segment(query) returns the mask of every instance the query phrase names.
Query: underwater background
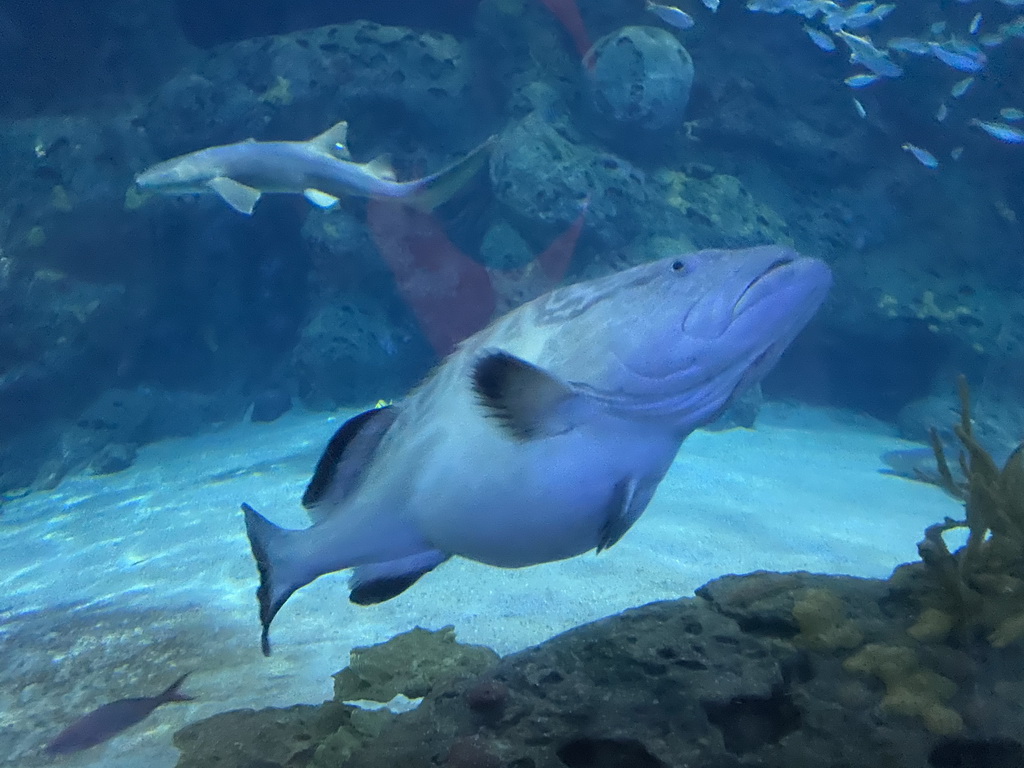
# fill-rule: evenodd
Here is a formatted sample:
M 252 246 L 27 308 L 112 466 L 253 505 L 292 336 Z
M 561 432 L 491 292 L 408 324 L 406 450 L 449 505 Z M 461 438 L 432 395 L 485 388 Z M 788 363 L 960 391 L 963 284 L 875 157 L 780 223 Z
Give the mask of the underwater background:
M 1024 758 L 1024 466 L 1024 268 L 1024 3 L 1014 0 L 831 3 L 827 0 L 696 0 L 658 6 L 639 0 L 204 0 L 0 2 L 0 765 L 149 766 L 861 766 L 1022 766 Z M 338 579 L 318 580 L 283 611 L 270 660 L 260 655 L 255 570 L 238 505 L 247 499 L 293 528 L 309 525 L 297 503 L 329 438 L 351 415 L 403 397 L 460 341 L 500 315 L 554 288 L 678 254 L 779 243 L 828 263 L 834 279 L 827 301 L 770 374 L 713 424 L 688 438 L 643 519 L 610 552 L 512 571 L 456 559 L 389 603 L 351 606 Z M 388 156 L 398 179 L 421 179 L 484 149 L 479 169 L 430 210 L 384 199 L 265 194 L 247 217 L 214 194 L 169 194 L 134 183 L 141 172 L 169 158 L 236 142 L 304 141 L 347 121 L 343 150 L 358 164 Z M 188 696 L 94 746 L 55 756 L 44 749 L 63 728 L 105 703 L 160 694 L 184 673 Z M 452 624 L 455 633 L 411 635 L 339 675 L 351 649 Z M 344 702 L 390 702 L 396 694 L 424 702 L 403 715 Z

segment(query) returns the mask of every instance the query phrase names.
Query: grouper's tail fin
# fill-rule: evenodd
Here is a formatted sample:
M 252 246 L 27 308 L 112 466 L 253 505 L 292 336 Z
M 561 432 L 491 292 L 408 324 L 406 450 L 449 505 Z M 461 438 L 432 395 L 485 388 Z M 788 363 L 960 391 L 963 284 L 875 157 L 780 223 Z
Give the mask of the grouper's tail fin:
M 496 141 L 496 137 L 492 136 L 462 158 L 445 168 L 435 173 L 414 181 L 407 182 L 409 189 L 408 195 L 404 197 L 403 202 L 419 210 L 428 212 L 448 201 L 484 166 Z
M 247 504 L 242 504 L 246 528 L 252 552 L 259 571 L 260 583 L 257 592 L 261 625 L 261 648 L 265 656 L 270 656 L 269 628 L 276 614 L 293 593 L 311 581 L 293 560 L 287 543 L 289 538 L 302 532 L 281 528 L 265 518 Z

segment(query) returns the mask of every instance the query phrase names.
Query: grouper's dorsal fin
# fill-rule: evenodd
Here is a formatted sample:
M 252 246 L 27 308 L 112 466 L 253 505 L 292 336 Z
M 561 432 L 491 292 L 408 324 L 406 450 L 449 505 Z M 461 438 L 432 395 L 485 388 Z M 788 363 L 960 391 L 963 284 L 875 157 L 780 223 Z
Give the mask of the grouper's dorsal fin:
M 302 497 L 302 504 L 308 511 L 314 522 L 318 522 L 331 514 L 337 502 L 341 501 L 354 490 L 384 435 L 397 416 L 397 409 L 391 405 L 363 412 L 345 422 L 336 432 L 328 443 L 316 466 L 313 476 Z
M 583 419 L 590 406 L 587 396 L 571 384 L 520 358 L 504 352 L 492 352 L 480 358 L 472 370 L 472 388 L 489 417 L 494 418 L 511 437 L 521 441 L 537 439 L 567 433 Z
M 350 156 L 347 149 L 347 137 L 348 125 L 347 121 L 340 121 L 326 131 L 308 140 L 309 144 L 324 152 L 346 159 Z

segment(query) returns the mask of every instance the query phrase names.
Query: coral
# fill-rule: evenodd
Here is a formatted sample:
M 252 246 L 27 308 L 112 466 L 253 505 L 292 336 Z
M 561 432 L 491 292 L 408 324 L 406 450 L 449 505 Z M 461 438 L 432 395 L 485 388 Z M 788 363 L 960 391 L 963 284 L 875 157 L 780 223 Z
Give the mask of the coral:
M 993 647 L 1004 647 L 1024 638 L 1024 444 L 1016 447 L 1001 469 L 975 437 L 972 425 L 969 388 L 963 376 L 958 381 L 961 408 L 960 421 L 952 428 L 962 447 L 958 460 L 966 480 L 956 481 L 950 468 L 937 430 L 931 429 L 931 439 L 941 485 L 951 495 L 964 501 L 965 519 L 955 520 L 947 517 L 944 522 L 930 526 L 918 546 L 932 588 L 922 596 L 926 609 L 914 630 L 914 636 L 939 636 L 934 630 L 938 612 L 948 616 L 960 641 L 969 641 L 976 630 L 984 631 Z M 950 552 L 943 538 L 944 532 L 964 527 L 969 531 L 966 545 L 954 554 Z
M 878 677 L 886 685 L 886 693 L 882 701 L 882 709 L 889 713 L 921 718 L 929 730 L 937 735 L 950 736 L 960 733 L 965 726 L 959 714 L 944 704 L 956 693 L 956 683 L 922 666 L 911 648 L 871 643 L 846 660 L 842 665 L 848 672 Z
M 854 622 L 845 615 L 843 603 L 835 594 L 823 589 L 809 589 L 804 591 L 797 597 L 792 610 L 793 616 L 800 628 L 800 633 L 796 638 L 797 642 L 811 649 L 821 651 L 856 648 L 864 642 L 864 635 Z

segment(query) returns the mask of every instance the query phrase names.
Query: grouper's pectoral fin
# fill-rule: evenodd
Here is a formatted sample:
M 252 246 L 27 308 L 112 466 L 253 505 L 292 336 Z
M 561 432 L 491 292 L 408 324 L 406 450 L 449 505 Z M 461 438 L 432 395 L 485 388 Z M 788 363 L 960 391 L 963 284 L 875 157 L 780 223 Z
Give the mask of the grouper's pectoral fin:
M 601 530 L 596 552 L 598 553 L 616 544 L 641 516 L 653 497 L 663 475 L 655 476 L 625 477 L 614 485 L 607 504 L 605 522 Z
M 643 511 L 644 507 L 634 503 L 637 487 L 636 478 L 629 477 L 622 480 L 615 484 L 607 509 L 606 521 L 601 531 L 599 543 L 596 548 L 597 554 L 617 543 L 635 522 Z
M 354 569 L 350 582 L 350 602 L 360 605 L 368 605 L 380 603 L 395 597 L 410 587 L 420 578 L 448 559 L 449 554 L 436 550 L 430 550 L 397 560 L 361 566 Z
M 260 200 L 261 193 L 258 189 L 248 186 L 227 177 L 215 177 L 207 183 L 210 189 L 217 194 L 234 209 L 246 215 L 251 215 L 256 204 Z
M 568 432 L 595 411 L 594 405 L 586 393 L 546 371 L 524 360 L 504 352 L 493 352 L 479 358 L 472 372 L 473 390 L 488 416 L 496 420 L 511 437 L 522 441 L 550 437 Z
M 304 190 L 303 194 L 307 200 L 318 207 L 325 209 L 330 208 L 338 203 L 339 198 L 313 188 L 309 188 Z

